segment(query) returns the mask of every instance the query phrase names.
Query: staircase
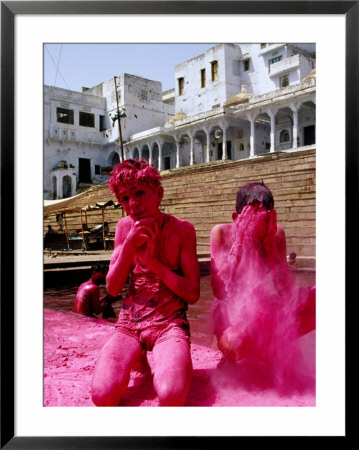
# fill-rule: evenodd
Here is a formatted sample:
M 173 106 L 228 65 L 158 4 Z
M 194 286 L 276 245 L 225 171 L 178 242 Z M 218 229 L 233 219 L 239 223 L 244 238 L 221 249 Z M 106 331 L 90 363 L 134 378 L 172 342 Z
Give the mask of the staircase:
M 279 223 L 285 229 L 287 240 L 287 254 L 294 252 L 301 258 L 315 261 L 316 193 L 316 150 L 312 149 L 295 152 L 267 154 L 250 159 L 234 161 L 219 161 L 169 170 L 162 173 L 162 182 L 165 194 L 160 209 L 177 217 L 191 221 L 196 229 L 197 237 L 197 251 L 199 255 L 210 255 L 209 240 L 210 232 L 214 224 L 232 222 L 231 215 L 235 208 L 236 191 L 247 182 L 262 181 L 272 190 Z M 67 204 L 67 208 L 77 208 L 117 199 L 109 192 L 107 185 L 97 185 L 70 199 Z M 122 217 L 122 209 L 106 208 L 104 220 L 109 223 L 110 231 L 114 232 L 117 221 Z M 81 227 L 81 220 L 79 210 L 66 213 L 67 225 L 70 232 Z M 86 213 L 86 220 L 90 228 L 103 222 L 101 210 L 89 210 Z M 50 212 L 49 208 L 44 219 L 44 233 L 50 223 L 56 231 L 56 206 Z

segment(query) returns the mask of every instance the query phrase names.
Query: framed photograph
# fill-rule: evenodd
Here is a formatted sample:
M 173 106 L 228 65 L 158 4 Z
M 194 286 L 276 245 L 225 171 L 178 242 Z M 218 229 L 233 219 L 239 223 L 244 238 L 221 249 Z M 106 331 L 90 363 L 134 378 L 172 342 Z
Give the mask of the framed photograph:
M 346 303 L 347 294 L 354 291 L 355 243 L 346 241 L 346 236 L 356 236 L 356 225 L 351 212 L 358 203 L 358 142 L 356 134 L 358 121 L 359 89 L 358 47 L 359 2 L 331 1 L 306 2 L 284 1 L 145 1 L 57 2 L 1 1 L 1 333 L 1 448 L 71 449 L 81 448 L 199 448 L 236 441 L 248 437 L 348 437 L 351 432 L 346 412 L 348 385 L 345 357 L 349 343 L 346 321 L 351 305 Z M 316 142 L 317 183 L 316 214 L 317 342 L 316 405 L 301 407 L 231 407 L 133 408 L 44 407 L 43 356 L 44 325 L 43 318 L 43 127 L 44 43 L 111 43 L 159 44 L 262 42 L 308 42 L 316 44 L 317 59 Z M 245 132 L 241 129 L 236 135 L 244 149 Z

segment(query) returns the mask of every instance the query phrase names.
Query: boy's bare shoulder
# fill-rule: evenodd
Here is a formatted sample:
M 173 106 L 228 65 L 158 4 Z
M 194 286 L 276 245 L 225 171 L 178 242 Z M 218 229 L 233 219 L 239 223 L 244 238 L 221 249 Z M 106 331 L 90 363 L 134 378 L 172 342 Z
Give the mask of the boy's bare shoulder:
M 127 228 L 131 226 L 133 221 L 130 216 L 126 216 L 122 218 L 117 222 L 117 224 L 116 228 Z
M 116 234 L 119 235 L 125 234 L 128 232 L 132 225 L 133 221 L 130 216 L 125 216 L 119 220 L 116 226 Z
M 175 216 L 171 215 L 171 217 L 178 226 L 181 226 L 189 228 L 194 228 L 194 225 L 189 221 L 188 220 L 179 218 Z
M 232 234 L 232 231 L 233 223 L 228 223 L 224 224 L 218 224 L 213 227 L 210 234 L 211 234 L 211 239 L 219 240 L 225 237 L 230 234 Z
M 172 231 L 183 234 L 184 233 L 191 233 L 195 232 L 195 229 L 193 224 L 189 221 L 185 219 L 181 219 L 174 216 L 170 215 L 171 219 L 172 229 Z

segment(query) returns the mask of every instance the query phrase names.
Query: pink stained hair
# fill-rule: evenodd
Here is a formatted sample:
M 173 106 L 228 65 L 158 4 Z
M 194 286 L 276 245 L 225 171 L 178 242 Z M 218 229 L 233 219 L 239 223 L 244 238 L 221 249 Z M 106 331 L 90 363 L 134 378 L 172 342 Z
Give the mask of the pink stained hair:
M 158 169 L 150 165 L 147 160 L 143 159 L 140 160 L 136 159 L 127 159 L 115 166 L 111 173 L 111 176 L 108 181 L 109 187 L 119 201 L 118 189 L 122 186 L 127 186 L 137 184 L 145 185 L 154 190 L 159 186 L 161 186 L 161 177 Z

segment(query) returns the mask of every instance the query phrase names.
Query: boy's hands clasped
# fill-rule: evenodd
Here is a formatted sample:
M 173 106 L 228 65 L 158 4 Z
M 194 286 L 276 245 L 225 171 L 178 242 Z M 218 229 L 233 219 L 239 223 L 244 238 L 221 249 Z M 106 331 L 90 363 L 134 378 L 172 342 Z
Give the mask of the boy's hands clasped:
M 136 250 L 137 255 L 141 264 L 150 268 L 151 268 L 153 262 L 156 258 L 155 245 L 156 237 L 159 233 L 159 228 L 153 217 L 146 217 L 134 222 L 132 226 L 129 234 L 127 238 L 131 243 Z

